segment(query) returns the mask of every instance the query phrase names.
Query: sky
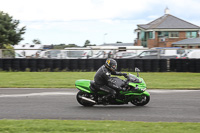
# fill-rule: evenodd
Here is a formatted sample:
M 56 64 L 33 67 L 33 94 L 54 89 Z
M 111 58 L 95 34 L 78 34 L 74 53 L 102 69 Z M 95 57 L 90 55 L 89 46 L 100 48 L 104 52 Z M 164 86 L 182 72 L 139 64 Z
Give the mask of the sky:
M 58 44 L 75 44 L 82 47 L 87 39 L 93 44 L 99 45 L 105 43 L 114 43 L 118 42 L 129 43 L 133 43 L 136 37 L 136 33 L 134 31 L 137 27 L 138 24 L 146 24 L 164 15 L 164 11 L 167 6 L 170 10 L 170 14 L 199 26 L 200 26 L 200 11 L 199 13 L 200 1 L 198 0 L 0 0 L 0 11 L 7 13 L 11 16 L 16 20 L 20 20 L 20 24 L 19 27 L 26 26 L 26 33 L 22 37 L 25 39 L 19 43 L 21 44 L 25 44 L 27 43 L 32 44 L 34 39 L 39 39 L 43 45 Z

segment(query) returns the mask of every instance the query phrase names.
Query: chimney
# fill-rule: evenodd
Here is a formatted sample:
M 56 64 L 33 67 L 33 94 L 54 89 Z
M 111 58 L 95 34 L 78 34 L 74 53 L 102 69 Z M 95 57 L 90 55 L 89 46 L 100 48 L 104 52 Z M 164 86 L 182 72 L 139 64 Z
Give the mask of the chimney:
M 170 10 L 168 8 L 167 6 L 164 12 L 165 14 L 169 14 L 170 12 Z

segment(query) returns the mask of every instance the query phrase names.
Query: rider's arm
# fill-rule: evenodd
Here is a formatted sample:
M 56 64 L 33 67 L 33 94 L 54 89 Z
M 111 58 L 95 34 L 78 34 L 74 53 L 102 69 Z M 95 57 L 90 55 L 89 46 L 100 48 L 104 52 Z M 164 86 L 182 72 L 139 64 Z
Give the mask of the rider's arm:
M 126 76 L 128 74 L 124 73 L 118 72 L 113 72 L 110 74 L 115 75 L 122 76 Z

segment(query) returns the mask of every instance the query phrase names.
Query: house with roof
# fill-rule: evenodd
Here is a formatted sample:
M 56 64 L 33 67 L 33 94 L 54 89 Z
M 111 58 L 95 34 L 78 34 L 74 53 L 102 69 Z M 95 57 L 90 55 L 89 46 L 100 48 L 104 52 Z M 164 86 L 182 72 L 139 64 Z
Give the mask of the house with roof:
M 135 41 L 135 46 L 142 46 L 150 48 L 155 47 L 171 47 L 173 46 L 172 43 L 182 40 L 190 38 L 195 38 L 199 37 L 200 29 L 200 27 L 191 23 L 169 14 L 169 10 L 167 7 L 165 10 L 165 14 L 159 18 L 147 24 L 141 24 L 137 25 L 137 29 L 134 31 L 137 33 L 137 37 Z
M 196 38 L 192 38 L 186 39 L 172 43 L 172 46 L 175 47 L 190 48 L 191 49 L 196 48 L 200 48 L 200 37 Z

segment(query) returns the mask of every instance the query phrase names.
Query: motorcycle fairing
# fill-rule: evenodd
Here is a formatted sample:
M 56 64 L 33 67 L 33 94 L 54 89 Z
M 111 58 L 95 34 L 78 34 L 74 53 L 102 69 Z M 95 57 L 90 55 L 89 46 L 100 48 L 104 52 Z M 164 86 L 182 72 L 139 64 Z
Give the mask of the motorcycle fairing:
M 138 77 L 138 78 L 140 82 L 140 83 L 129 82 L 128 84 L 129 86 L 138 87 L 139 89 L 143 89 L 146 88 L 146 84 L 143 79 L 143 78 Z
M 76 88 L 80 90 L 84 91 L 88 93 L 92 93 L 91 89 L 90 88 L 90 80 L 87 80 L 83 79 L 81 80 L 77 80 L 75 83 Z

